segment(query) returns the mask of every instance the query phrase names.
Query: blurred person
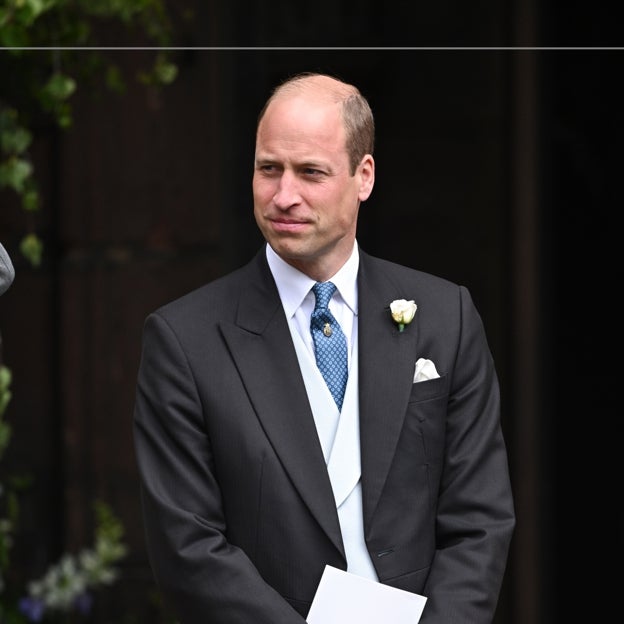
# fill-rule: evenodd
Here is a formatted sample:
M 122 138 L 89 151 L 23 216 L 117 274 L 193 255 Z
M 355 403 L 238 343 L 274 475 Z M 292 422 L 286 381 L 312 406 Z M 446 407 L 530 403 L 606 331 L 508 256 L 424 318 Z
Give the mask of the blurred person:
M 15 271 L 10 256 L 4 247 L 0 242 L 0 295 L 7 291 L 14 279 L 15 275 Z

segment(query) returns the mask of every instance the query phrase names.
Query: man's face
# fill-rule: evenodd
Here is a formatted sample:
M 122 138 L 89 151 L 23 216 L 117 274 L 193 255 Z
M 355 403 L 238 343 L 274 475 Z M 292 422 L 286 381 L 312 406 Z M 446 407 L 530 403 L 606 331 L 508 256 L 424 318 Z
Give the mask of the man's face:
M 340 105 L 302 96 L 281 96 L 271 103 L 259 125 L 257 134 L 253 182 L 254 214 L 258 225 L 268 243 L 285 261 L 316 280 L 327 280 L 341 267 L 351 254 L 355 238 L 359 204 L 370 196 L 374 180 L 374 164 L 372 156 L 366 156 L 359 165 L 354 176 L 350 175 Z

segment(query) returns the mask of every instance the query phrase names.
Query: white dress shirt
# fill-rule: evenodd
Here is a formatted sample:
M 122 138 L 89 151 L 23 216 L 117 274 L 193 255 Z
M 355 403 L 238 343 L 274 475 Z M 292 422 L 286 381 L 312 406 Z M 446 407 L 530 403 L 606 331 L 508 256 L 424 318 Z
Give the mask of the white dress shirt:
M 267 243 L 266 253 L 269 266 L 275 280 L 282 303 L 291 331 L 295 329 L 304 341 L 313 356 L 314 348 L 310 327 L 311 315 L 315 305 L 315 297 L 311 289 L 315 281 L 287 263 L 277 255 Z M 350 257 L 343 266 L 330 280 L 337 288 L 329 304 L 329 308 L 341 327 L 347 341 L 349 368 L 352 360 L 352 349 L 357 339 L 357 275 L 359 264 L 358 246 L 356 241 Z

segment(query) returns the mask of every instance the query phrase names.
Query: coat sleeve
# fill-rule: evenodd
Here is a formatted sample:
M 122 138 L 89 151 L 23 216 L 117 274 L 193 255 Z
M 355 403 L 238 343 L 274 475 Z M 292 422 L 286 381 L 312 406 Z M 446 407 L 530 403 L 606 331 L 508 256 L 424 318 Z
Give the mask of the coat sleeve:
M 423 593 L 429 598 L 420 624 L 490 624 L 494 616 L 515 521 L 506 450 L 501 428 L 499 386 L 492 357 L 486 339 L 482 322 L 467 290 L 459 287 L 460 332 L 453 370 L 447 413 L 445 452 L 436 513 L 436 550 L 430 573 Z
M 148 554 L 157 585 L 179 624 L 276 624 L 304 624 L 304 620 L 281 595 L 265 582 L 245 553 L 227 541 L 227 529 L 218 482 L 215 473 L 210 441 L 204 423 L 204 413 L 191 368 L 172 328 L 156 313 L 147 318 L 144 328 L 141 358 L 138 375 L 134 416 L 134 442 L 141 489 L 141 499 Z

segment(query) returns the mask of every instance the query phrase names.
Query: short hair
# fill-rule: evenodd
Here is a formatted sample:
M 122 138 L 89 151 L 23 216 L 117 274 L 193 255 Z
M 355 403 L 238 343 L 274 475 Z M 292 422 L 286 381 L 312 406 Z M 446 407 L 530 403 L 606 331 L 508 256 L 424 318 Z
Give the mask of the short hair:
M 373 113 L 367 100 L 356 87 L 330 75 L 310 72 L 302 72 L 286 79 L 274 88 L 270 96 L 259 113 L 257 124 L 259 125 L 266 112 L 269 105 L 280 96 L 311 91 L 321 93 L 331 101 L 342 103 L 342 118 L 345 131 L 345 147 L 348 155 L 350 167 L 350 175 L 354 175 L 358 166 L 366 154 L 374 154 L 375 128 Z

